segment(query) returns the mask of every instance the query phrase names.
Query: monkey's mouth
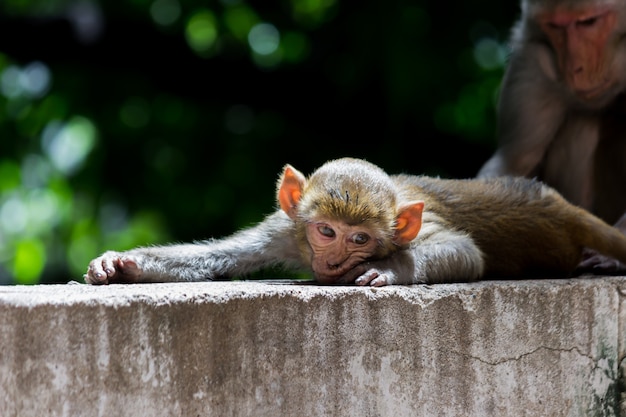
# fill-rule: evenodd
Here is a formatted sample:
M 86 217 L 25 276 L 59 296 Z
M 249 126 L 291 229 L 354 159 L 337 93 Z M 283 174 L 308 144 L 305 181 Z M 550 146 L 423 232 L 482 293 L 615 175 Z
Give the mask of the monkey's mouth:
M 338 270 L 325 270 L 322 272 L 314 269 L 314 275 L 317 281 L 321 283 L 327 284 L 331 284 L 340 281 L 347 271 L 342 268 L 341 270 L 337 269 Z
M 587 102 L 591 102 L 600 101 L 604 102 L 606 98 L 611 98 L 612 96 L 611 92 L 614 91 L 613 84 L 609 81 L 604 81 L 597 86 L 584 89 L 576 89 L 574 93 L 580 99 Z
M 349 284 L 354 282 L 358 276 L 363 273 L 359 267 L 363 261 L 362 259 L 356 258 L 345 261 L 338 265 L 329 265 L 324 258 L 316 258 L 314 257 L 311 262 L 311 265 L 316 281 L 322 284 Z
M 338 285 L 345 285 L 352 284 L 363 272 L 359 266 L 359 264 L 351 266 L 344 266 L 334 269 L 323 268 L 323 271 L 313 270 L 316 281 L 321 284 L 327 285 L 331 284 Z
M 316 281 L 322 284 L 346 284 L 350 283 L 350 278 L 348 273 L 351 271 L 352 267 L 339 267 L 337 268 L 324 268 L 318 269 L 314 268 L 313 270 Z

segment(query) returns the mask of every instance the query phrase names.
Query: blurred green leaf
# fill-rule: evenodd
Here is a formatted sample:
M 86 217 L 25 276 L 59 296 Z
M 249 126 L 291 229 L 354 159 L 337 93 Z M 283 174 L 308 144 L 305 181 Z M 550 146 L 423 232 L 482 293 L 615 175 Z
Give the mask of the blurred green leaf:
M 42 241 L 35 239 L 18 241 L 15 247 L 15 253 L 13 263 L 13 272 L 16 284 L 34 284 L 38 283 L 41 274 L 45 265 L 46 259 L 46 251 Z

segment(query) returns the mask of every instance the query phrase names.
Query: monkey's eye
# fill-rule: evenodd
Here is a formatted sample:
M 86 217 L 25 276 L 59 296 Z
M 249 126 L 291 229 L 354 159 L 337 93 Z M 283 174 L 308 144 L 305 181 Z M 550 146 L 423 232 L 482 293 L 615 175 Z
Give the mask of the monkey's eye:
M 319 233 L 326 237 L 332 238 L 335 237 L 336 233 L 335 232 L 332 228 L 327 225 L 319 225 L 317 229 L 318 229 Z
M 590 17 L 592 18 L 588 18 L 577 21 L 576 24 L 578 26 L 586 27 L 590 27 L 597 23 L 598 19 L 597 17 Z
M 362 245 L 368 242 L 370 238 L 370 236 L 364 233 L 355 233 L 351 238 L 352 242 L 358 245 Z

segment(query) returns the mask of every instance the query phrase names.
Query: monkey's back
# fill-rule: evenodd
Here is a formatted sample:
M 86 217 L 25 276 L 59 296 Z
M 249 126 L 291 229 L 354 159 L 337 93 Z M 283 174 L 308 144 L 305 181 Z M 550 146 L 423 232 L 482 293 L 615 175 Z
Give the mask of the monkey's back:
M 562 275 L 570 273 L 581 260 L 585 229 L 579 218 L 580 210 L 567 202 L 553 189 L 537 181 L 519 177 L 509 177 L 457 180 L 418 176 L 399 175 L 392 177 L 400 189 L 400 200 L 425 200 L 424 212 L 433 212 L 449 227 L 469 234 L 485 256 L 486 277 L 515 277 L 545 273 Z

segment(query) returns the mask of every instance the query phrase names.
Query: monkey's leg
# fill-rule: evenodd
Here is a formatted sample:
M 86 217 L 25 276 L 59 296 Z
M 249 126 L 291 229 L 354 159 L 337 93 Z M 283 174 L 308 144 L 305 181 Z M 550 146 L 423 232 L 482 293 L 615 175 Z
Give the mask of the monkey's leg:
M 593 249 L 585 248 L 583 251 L 583 259 L 577 267 L 575 274 L 589 273 L 602 274 L 623 275 L 626 271 L 626 265 L 616 259 L 599 253 Z M 626 235 L 626 214 L 624 214 L 614 226 Z

